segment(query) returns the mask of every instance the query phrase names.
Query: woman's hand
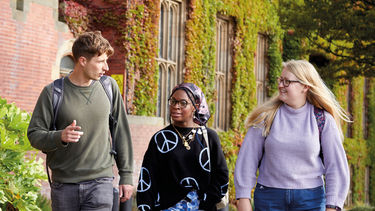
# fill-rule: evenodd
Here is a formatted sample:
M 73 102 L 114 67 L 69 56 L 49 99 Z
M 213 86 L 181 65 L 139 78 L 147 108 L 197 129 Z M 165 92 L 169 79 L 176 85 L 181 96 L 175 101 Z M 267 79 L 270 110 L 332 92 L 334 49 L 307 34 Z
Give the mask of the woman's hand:
M 326 211 L 336 211 L 336 209 L 330 208 L 326 208 Z
M 240 198 L 237 203 L 237 207 L 238 211 L 252 211 L 252 207 L 249 199 L 247 198 Z

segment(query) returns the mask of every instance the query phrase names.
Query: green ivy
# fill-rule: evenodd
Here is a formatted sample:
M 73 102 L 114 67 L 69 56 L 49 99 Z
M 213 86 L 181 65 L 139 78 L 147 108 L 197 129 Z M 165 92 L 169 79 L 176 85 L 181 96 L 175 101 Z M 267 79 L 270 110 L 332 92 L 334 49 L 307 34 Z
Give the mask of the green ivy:
M 128 84 L 129 89 L 134 86 L 134 97 L 132 111 L 134 114 L 151 116 L 155 115 L 156 109 L 158 82 L 158 76 L 159 76 L 156 59 L 154 59 L 157 54 L 157 25 L 155 21 L 158 17 L 159 13 L 159 9 L 156 5 L 155 1 L 149 0 L 151 1 L 144 1 L 133 5 L 134 8 L 127 11 L 126 16 L 127 23 L 123 33 L 124 41 L 123 45 L 127 53 L 125 58 L 126 62 L 126 69 L 129 73 Z
M 36 160 L 36 153 L 30 145 L 26 134 L 30 118 L 29 114 L 23 111 L 22 111 L 13 104 L 7 104 L 7 100 L 0 98 L 0 135 L 1 139 L 0 150 L 0 210 L 10 203 L 11 205 L 20 210 L 40 210 L 37 206 L 38 193 L 40 192 L 40 179 L 47 179 L 44 172 L 43 159 Z
M 280 51 L 280 46 L 279 42 L 281 38 L 276 35 L 272 35 L 271 37 L 270 35 L 270 42 L 268 51 L 269 63 L 268 82 L 267 91 L 268 97 L 270 97 L 274 95 L 278 90 L 278 86 L 277 79 L 280 75 L 282 70 L 282 59 Z

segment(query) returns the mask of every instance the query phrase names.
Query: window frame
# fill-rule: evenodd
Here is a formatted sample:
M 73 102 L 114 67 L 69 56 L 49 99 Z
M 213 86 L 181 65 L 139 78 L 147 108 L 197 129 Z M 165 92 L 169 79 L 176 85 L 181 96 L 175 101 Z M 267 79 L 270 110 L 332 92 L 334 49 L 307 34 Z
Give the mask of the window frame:
M 258 33 L 257 40 L 257 44 L 256 53 L 254 59 L 254 73 L 256 81 L 256 90 L 257 104 L 259 105 L 267 101 L 268 97 L 267 92 L 267 88 L 268 80 L 267 82 L 269 67 L 269 63 L 267 55 L 268 51 L 268 36 L 264 34 L 260 33 Z M 259 65 L 263 64 L 263 66 Z
M 168 113 L 168 105 L 167 100 L 174 86 L 183 81 L 184 49 L 184 26 L 186 19 L 186 3 L 182 0 L 160 0 L 160 8 L 158 44 L 159 50 L 156 59 L 158 63 L 159 73 L 157 104 L 156 116 L 164 118 L 164 122 L 166 125 L 169 120 Z M 174 16 L 169 16 L 172 14 L 177 14 Z
M 215 106 L 216 110 L 214 115 L 213 128 L 225 131 L 229 129 L 230 125 L 230 116 L 232 103 L 231 100 L 232 80 L 233 56 L 234 25 L 234 19 L 231 17 L 225 16 L 219 13 L 216 18 L 216 35 L 215 39 L 216 43 L 216 53 L 215 76 L 216 99 Z

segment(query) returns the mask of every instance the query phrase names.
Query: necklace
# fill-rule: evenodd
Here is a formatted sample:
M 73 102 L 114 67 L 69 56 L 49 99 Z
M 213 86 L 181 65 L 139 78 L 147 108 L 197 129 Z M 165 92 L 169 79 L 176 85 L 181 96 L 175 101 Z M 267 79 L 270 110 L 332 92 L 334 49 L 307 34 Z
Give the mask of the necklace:
M 181 139 L 182 139 L 183 143 L 183 144 L 187 150 L 190 150 L 191 149 L 190 144 L 194 139 L 195 137 L 196 129 L 194 128 L 189 131 L 189 133 L 183 136 L 176 128 L 172 123 L 172 125 L 173 127 Z

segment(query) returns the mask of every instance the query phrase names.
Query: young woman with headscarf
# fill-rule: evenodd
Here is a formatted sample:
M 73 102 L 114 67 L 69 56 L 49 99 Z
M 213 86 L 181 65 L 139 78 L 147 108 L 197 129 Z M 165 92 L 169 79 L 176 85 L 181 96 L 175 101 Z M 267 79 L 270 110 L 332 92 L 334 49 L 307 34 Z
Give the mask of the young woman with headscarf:
M 215 131 L 205 127 L 210 115 L 205 97 L 200 88 L 191 83 L 183 83 L 176 86 L 168 100 L 170 113 L 171 124 L 165 128 L 155 133 L 151 139 L 142 164 L 137 191 L 137 205 L 139 210 L 216 210 L 216 205 L 227 192 L 228 184 L 228 171 L 224 155 L 221 148 L 219 137 Z M 208 135 L 208 140 L 205 140 L 205 131 Z

